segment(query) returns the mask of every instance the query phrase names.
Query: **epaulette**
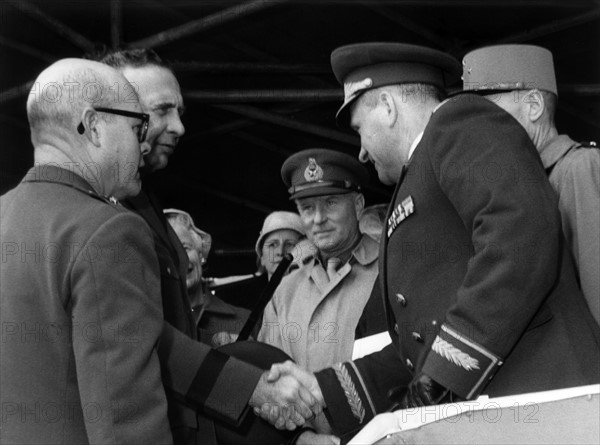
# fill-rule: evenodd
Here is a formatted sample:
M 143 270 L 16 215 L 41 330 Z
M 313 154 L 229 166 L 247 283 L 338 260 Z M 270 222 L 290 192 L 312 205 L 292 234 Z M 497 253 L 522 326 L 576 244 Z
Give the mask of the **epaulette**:
M 579 143 L 580 145 L 575 148 L 594 148 L 598 149 L 600 148 L 595 141 L 580 141 Z

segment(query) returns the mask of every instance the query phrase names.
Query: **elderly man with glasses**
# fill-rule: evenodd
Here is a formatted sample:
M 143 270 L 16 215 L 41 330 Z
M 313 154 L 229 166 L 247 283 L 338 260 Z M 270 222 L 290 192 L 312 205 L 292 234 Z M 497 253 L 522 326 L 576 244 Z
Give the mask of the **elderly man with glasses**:
M 1 218 L 2 261 L 0 265 L 0 323 L 3 327 L 0 366 L 0 402 L 3 413 L 0 441 L 4 443 L 39 443 L 54 444 L 77 443 L 172 443 L 156 345 L 163 326 L 156 257 L 153 250 L 150 230 L 140 217 L 119 205 L 118 200 L 136 195 L 140 190 L 139 166 L 146 147 L 141 146 L 149 116 L 140 112 L 140 106 L 130 84 L 117 71 L 96 62 L 64 58 L 42 72 L 36 81 L 37 85 L 54 85 L 53 92 L 39 96 L 32 90 L 27 103 L 27 113 L 31 130 L 34 164 L 19 185 L 0 198 Z M 106 94 L 115 83 L 127 89 L 123 97 Z M 85 95 L 86 87 L 93 84 L 98 87 L 96 96 Z

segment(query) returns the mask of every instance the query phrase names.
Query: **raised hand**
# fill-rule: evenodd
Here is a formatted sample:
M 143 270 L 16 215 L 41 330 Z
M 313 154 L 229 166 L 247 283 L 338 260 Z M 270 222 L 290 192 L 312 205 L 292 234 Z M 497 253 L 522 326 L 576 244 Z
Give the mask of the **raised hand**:
M 254 409 L 255 413 L 271 423 L 277 428 L 292 430 L 305 424 L 306 420 L 311 418 L 321 410 L 318 401 L 304 385 L 295 377 L 289 374 L 282 374 L 276 379 L 268 379 L 269 370 L 264 372 L 255 389 L 249 403 Z

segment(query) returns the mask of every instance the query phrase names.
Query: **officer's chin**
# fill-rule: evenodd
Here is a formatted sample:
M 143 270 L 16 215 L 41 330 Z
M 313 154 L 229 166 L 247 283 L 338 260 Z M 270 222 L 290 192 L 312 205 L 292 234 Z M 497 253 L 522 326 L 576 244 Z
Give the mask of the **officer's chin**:
M 135 179 L 129 179 L 128 183 L 116 190 L 113 195 L 117 200 L 121 200 L 129 198 L 133 198 L 139 194 L 141 190 L 141 181 L 137 174 Z
M 168 157 L 164 154 L 157 154 L 151 152 L 144 157 L 144 165 L 140 169 L 141 175 L 146 175 L 156 171 L 164 169 L 168 164 Z

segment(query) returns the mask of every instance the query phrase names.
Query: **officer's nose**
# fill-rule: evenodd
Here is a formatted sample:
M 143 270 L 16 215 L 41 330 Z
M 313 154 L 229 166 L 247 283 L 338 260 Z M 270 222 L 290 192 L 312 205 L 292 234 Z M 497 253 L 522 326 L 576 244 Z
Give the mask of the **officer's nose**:
M 319 205 L 317 205 L 315 210 L 314 217 L 314 223 L 317 224 L 322 224 L 327 219 L 326 214 L 326 213 L 323 208 Z
M 170 133 L 174 134 L 178 137 L 184 136 L 185 132 L 185 128 L 181 120 L 181 118 L 178 112 L 174 112 L 171 117 L 169 121 L 168 130 Z
M 367 163 L 369 160 L 368 154 L 366 150 L 362 147 L 361 148 L 358 158 L 361 163 Z
M 140 148 L 142 156 L 144 156 L 150 152 L 150 144 L 146 141 L 145 141 L 140 144 Z

